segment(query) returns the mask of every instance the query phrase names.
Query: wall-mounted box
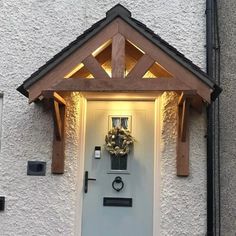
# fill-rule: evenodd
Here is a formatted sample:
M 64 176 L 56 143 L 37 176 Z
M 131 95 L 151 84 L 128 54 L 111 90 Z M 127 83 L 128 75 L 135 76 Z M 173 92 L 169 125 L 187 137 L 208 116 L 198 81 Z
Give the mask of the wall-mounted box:
M 27 170 L 27 175 L 36 176 L 45 176 L 46 172 L 46 162 L 38 161 L 28 161 Z
M 5 209 L 5 197 L 4 196 L 0 196 L 0 211 L 4 211 Z

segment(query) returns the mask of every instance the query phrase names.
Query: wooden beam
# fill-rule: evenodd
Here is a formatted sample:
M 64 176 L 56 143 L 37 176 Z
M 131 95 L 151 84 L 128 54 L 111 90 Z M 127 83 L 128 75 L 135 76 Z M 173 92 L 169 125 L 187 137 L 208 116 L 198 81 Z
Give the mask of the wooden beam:
M 72 91 L 103 92 L 105 91 L 110 92 L 130 92 L 130 91 L 134 92 L 157 91 L 185 91 L 192 90 L 184 84 L 173 78 L 169 79 L 170 78 L 164 78 L 152 79 L 144 78 L 128 79 L 130 78 L 122 79 L 98 79 L 100 80 L 82 78 L 78 79 L 74 79 L 70 78 L 71 79 L 65 79 L 47 91 L 54 91 L 58 92 L 65 91 Z
M 176 160 L 177 172 L 177 176 L 186 177 L 189 175 L 189 129 L 188 124 L 185 129 L 186 129 L 185 141 L 182 141 L 181 136 L 181 130 L 183 111 L 183 106 L 179 105 L 178 108 L 178 114 L 177 129 L 178 127 L 177 136 L 177 156 Z
M 126 54 L 133 58 L 134 60 L 138 61 L 144 54 L 136 48 L 130 42 L 126 41 Z M 150 72 L 157 77 L 172 77 L 170 73 L 162 67 L 158 66 L 155 62 L 149 69 Z
M 149 69 L 153 64 L 155 62 L 149 55 L 145 54 L 144 54 L 135 65 L 126 77 L 127 78 L 142 78 Z
M 113 37 L 112 42 L 112 78 L 124 78 L 125 72 L 125 39 L 121 34 L 117 34 Z
M 181 106 L 186 98 L 190 98 L 190 106 L 199 113 L 200 113 L 201 115 L 204 104 L 201 97 L 198 95 L 197 94 L 196 90 L 188 90 L 190 91 L 186 91 L 182 92 L 179 98 L 178 102 L 179 106 L 180 104 Z
M 180 132 L 181 141 L 184 142 L 186 141 L 187 130 L 189 125 L 189 113 L 190 103 L 190 99 L 188 98 L 184 100 L 182 107 L 181 127 Z
M 29 101 L 30 103 L 36 100 L 40 95 L 43 90 L 47 90 L 47 88 L 51 87 L 55 84 L 64 79 L 64 76 L 68 74 L 71 71 L 89 55 L 95 51 L 96 49 L 109 40 L 115 35 L 118 33 L 118 24 L 117 20 L 115 20 L 105 27 L 102 31 L 97 33 L 95 37 L 93 37 L 88 41 L 84 43 L 81 47 L 70 55 L 60 63 L 56 66 L 53 68 L 38 81 L 31 86 L 30 85 L 29 92 Z
M 52 99 L 65 106 L 66 106 L 66 102 L 63 97 L 62 97 L 57 93 L 53 91 L 43 91 L 42 94 L 44 98 L 48 99 Z
M 180 96 L 178 101 L 178 105 L 182 105 L 183 103 L 186 99 L 187 98 L 192 98 L 192 97 L 197 95 L 197 94 L 196 90 L 188 90 L 190 91 L 186 91 L 182 92 Z
M 191 90 L 187 91 L 184 91 L 180 96 L 178 102 L 178 119 L 177 150 L 177 175 L 180 176 L 188 176 L 189 174 L 189 115 L 190 105 L 193 99 L 193 98 L 197 96 L 195 90 Z
M 147 54 L 148 54 L 156 61 L 161 65 L 180 82 L 184 83 L 193 89 L 196 89 L 198 94 L 205 100 L 209 103 L 211 103 L 211 95 L 212 89 L 198 78 L 198 77 L 174 59 L 161 49 L 155 45 L 137 31 L 121 19 L 118 19 L 119 28 L 119 32 L 128 40 L 133 43 Z
M 65 149 L 65 120 L 66 106 L 62 105 L 59 105 L 58 102 L 54 101 L 54 110 L 53 114 L 54 126 L 53 145 L 52 161 L 51 170 L 53 174 L 62 174 L 64 173 L 64 169 Z M 60 130 L 60 139 L 58 135 L 58 134 L 58 130 Z
M 59 105 L 57 101 L 54 101 L 54 117 L 53 115 L 54 119 L 54 131 L 56 135 L 56 138 L 59 140 L 61 140 L 62 136 L 62 125 L 60 111 Z
M 83 62 L 84 65 L 94 77 L 94 78 L 99 79 L 107 79 L 111 78 L 109 76 L 99 63 L 94 56 L 90 55 L 84 59 Z
M 160 48 L 155 45 L 120 18 L 117 18 L 103 29 L 102 31 L 97 33 L 95 36 L 86 42 L 77 50 L 72 53 L 55 67 L 49 68 L 48 73 L 44 75 L 41 79 L 28 88 L 29 95 L 29 102 L 33 102 L 40 96 L 42 91 L 52 87 L 59 82 L 63 80 L 65 75 L 71 71 L 88 56 L 93 53 L 96 49 L 113 37 L 112 53 L 113 69 L 114 69 L 113 76 L 115 78 L 122 78 L 125 69 L 124 63 L 125 59 L 124 58 L 125 50 L 124 41 L 128 40 L 133 43 L 144 52 L 149 55 L 172 75 L 181 82 L 185 84 L 192 89 L 196 89 L 198 94 L 201 98 L 209 103 L 212 101 L 210 97 L 212 90 L 212 88 L 203 82 L 199 80 L 198 76 L 193 73 L 174 59 Z M 120 40 L 114 39 L 120 35 L 122 39 L 120 43 L 114 42 Z M 122 62 L 115 63 L 116 58 Z M 120 64 L 116 66 L 115 64 Z
M 102 65 L 109 60 L 111 60 L 111 45 L 110 45 L 106 48 L 100 53 L 95 57 L 99 64 Z M 71 78 L 83 78 L 83 77 L 85 78 L 90 75 L 89 71 L 84 67 L 81 68 L 81 69 L 71 76 Z
M 54 100 L 61 104 L 62 105 L 66 106 L 66 102 L 63 97 L 61 97 L 58 93 L 54 92 L 53 95 Z
M 126 54 L 127 54 L 131 57 L 137 61 L 145 54 L 139 50 L 133 45 L 129 42 L 127 40 L 125 46 Z

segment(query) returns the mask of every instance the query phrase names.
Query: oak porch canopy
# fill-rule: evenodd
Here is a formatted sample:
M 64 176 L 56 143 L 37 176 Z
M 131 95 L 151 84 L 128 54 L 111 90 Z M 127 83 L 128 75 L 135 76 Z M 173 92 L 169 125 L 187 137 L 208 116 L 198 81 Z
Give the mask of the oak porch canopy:
M 62 94 L 69 91 L 92 92 L 120 92 L 145 93 L 161 91 L 175 91 L 180 94 L 179 103 L 179 122 L 177 156 L 177 174 L 183 176 L 188 176 L 188 116 L 189 108 L 192 107 L 200 111 L 203 104 L 209 103 L 217 97 L 220 92 L 220 88 L 198 67 L 142 23 L 131 17 L 131 13 L 124 7 L 118 4 L 107 12 L 105 18 L 96 23 L 60 52 L 26 80 L 18 89 L 21 93 L 29 98 L 29 102 L 41 101 L 51 99 L 53 103 L 55 129 L 54 136 L 52 167 L 52 173 L 64 173 L 64 116 L 66 107 L 66 103 L 63 98 Z

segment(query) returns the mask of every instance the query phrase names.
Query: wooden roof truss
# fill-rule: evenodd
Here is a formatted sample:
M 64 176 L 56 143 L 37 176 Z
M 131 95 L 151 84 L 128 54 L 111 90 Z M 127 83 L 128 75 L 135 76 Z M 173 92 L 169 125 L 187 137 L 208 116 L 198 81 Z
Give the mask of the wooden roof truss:
M 49 99 L 53 108 L 54 132 L 53 146 L 52 173 L 64 173 L 65 118 L 66 104 L 60 92 L 78 91 L 83 92 L 147 92 L 162 91 L 175 91 L 179 93 L 180 97 L 178 105 L 178 131 L 177 154 L 177 176 L 188 176 L 189 172 L 189 110 L 191 106 L 198 111 L 201 111 L 204 102 L 210 103 L 212 89 L 197 77 L 197 76 L 164 52 L 120 18 L 117 18 L 94 36 L 81 47 L 45 75 L 28 89 L 30 103 L 39 99 Z

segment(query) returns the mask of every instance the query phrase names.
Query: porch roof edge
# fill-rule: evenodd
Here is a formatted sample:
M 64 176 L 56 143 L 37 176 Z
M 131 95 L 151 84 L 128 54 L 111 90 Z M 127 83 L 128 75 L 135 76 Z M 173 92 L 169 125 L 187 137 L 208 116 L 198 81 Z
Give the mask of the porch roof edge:
M 118 17 L 119 17 L 127 23 L 145 37 L 162 50 L 170 56 L 180 64 L 194 74 L 203 82 L 209 86 L 213 90 L 212 95 L 213 102 L 218 96 L 222 90 L 214 81 L 214 80 L 207 75 L 204 71 L 181 53 L 158 35 L 156 34 L 143 23 L 131 17 L 131 12 L 123 6 L 121 4 L 117 4 L 106 13 L 106 17 L 102 19 L 94 24 L 82 34 L 47 62 L 35 72 L 16 89 L 25 96 L 28 97 L 28 90 L 30 86 L 31 86 L 39 80 L 46 74 L 64 60 L 75 51 L 91 38 L 94 36 L 106 26 Z

